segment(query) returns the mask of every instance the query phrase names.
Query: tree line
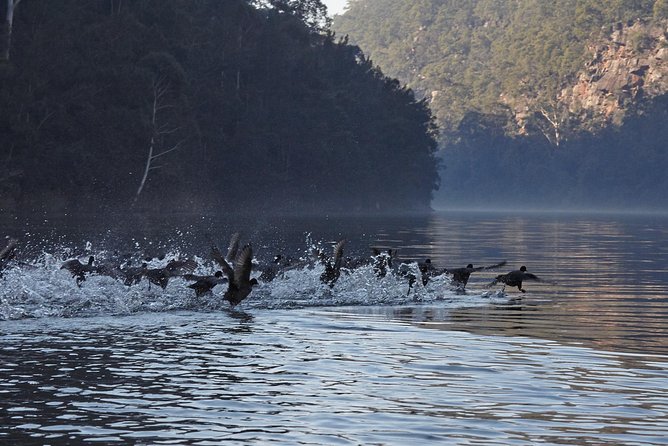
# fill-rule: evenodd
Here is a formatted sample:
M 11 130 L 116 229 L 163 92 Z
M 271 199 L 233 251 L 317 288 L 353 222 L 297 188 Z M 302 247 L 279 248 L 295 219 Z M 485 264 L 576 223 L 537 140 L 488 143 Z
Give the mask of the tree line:
M 608 35 L 614 26 L 641 18 L 661 20 L 668 18 L 668 1 L 664 0 L 563 0 L 559 1 L 527 0 L 502 1 L 494 0 L 465 0 L 453 1 L 431 0 L 352 0 L 346 13 L 336 18 L 333 27 L 338 33 L 346 34 L 381 66 L 385 72 L 402 80 L 430 101 L 430 106 L 437 117 L 444 140 L 451 140 L 461 121 L 471 111 L 486 114 L 506 114 L 508 130 L 513 130 L 517 116 L 506 112 L 509 106 L 527 105 L 529 126 L 538 131 L 552 125 L 550 121 L 565 120 L 558 99 L 564 87 L 571 86 L 587 57 L 591 57 L 587 47 L 597 39 Z
M 0 208 L 15 209 L 87 210 L 96 208 L 241 212 L 257 210 L 350 211 L 406 209 L 427 209 L 439 181 L 436 155 L 436 128 L 428 106 L 398 81 L 388 77 L 357 47 L 331 33 L 325 8 L 319 0 L 149 0 L 135 1 L 107 0 L 79 1 L 13 0 L 12 23 L 3 27 L 3 59 L 0 68 Z

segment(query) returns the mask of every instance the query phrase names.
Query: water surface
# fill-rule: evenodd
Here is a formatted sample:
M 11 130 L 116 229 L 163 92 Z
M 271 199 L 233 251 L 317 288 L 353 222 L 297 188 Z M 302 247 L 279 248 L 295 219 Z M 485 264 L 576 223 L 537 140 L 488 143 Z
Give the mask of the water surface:
M 307 237 L 326 246 L 342 237 L 349 239 L 347 254 L 366 255 L 369 245 L 398 248 L 403 259 L 431 259 L 438 266 L 484 265 L 508 260 L 504 270 L 474 273 L 464 296 L 452 291 L 443 277 L 407 296 L 404 282 L 391 277 L 379 280 L 365 269 L 343 277 L 332 290 L 319 284 L 317 270 L 303 270 L 258 288 L 249 300 L 233 311 L 220 301 L 221 289 L 208 302 L 194 302 L 183 282 L 173 281 L 165 291 L 143 284 L 130 289 L 108 278 L 92 277 L 79 289 L 58 266 L 64 255 L 91 252 L 98 254 L 126 248 L 184 253 L 206 260 L 209 233 L 223 245 L 236 222 L 208 219 L 176 225 L 118 223 L 113 229 L 93 225 L 54 225 L 50 222 L 13 223 L 12 231 L 22 239 L 23 254 L 33 265 L 5 273 L 0 298 L 0 444 L 243 444 L 269 442 L 285 444 L 400 444 L 436 442 L 460 444 L 668 444 L 668 281 L 668 219 L 656 216 L 610 216 L 463 214 L 441 214 L 412 218 L 256 219 L 241 225 L 244 239 L 252 240 L 261 263 L 278 251 L 303 252 Z M 547 282 L 525 283 L 528 293 L 486 287 L 494 275 L 523 265 Z

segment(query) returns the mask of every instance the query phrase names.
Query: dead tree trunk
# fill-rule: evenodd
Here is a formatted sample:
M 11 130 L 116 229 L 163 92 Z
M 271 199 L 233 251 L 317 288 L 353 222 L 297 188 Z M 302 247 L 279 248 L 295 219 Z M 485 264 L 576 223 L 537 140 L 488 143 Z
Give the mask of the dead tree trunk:
M 556 111 L 553 111 L 551 115 L 548 111 L 543 108 L 539 112 L 543 117 L 549 124 L 551 128 L 551 132 L 547 130 L 542 132 L 550 144 L 552 144 L 557 147 L 559 147 L 561 142 L 561 135 L 560 131 L 561 123 Z
M 169 128 L 168 124 L 160 125 L 158 116 L 160 111 L 174 106 L 165 102 L 170 89 L 169 82 L 164 78 L 161 77 L 154 80 L 152 87 L 152 92 L 153 96 L 151 114 L 151 127 L 152 132 L 150 140 L 145 164 L 142 177 L 134 198 L 134 203 L 136 203 L 145 187 L 150 172 L 161 167 L 154 163 L 156 159 L 176 150 L 182 145 L 183 141 L 178 142 L 166 150 L 158 151 L 164 136 L 174 133 L 180 129 L 177 127 L 173 128 Z
M 2 61 L 9 61 L 10 57 L 11 49 L 12 32 L 13 26 L 14 13 L 16 8 L 21 1 L 22 0 L 7 0 L 7 7 L 4 26 L 3 35 L 3 41 L 4 45 L 2 55 Z

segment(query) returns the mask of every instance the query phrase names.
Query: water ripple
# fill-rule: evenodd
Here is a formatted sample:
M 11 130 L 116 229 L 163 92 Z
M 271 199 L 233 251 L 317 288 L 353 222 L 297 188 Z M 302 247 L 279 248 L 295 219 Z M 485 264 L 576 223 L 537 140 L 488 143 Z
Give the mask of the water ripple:
M 39 325 L 15 322 L 2 341 L 1 393 L 6 404 L 2 411 L 0 437 L 8 441 L 47 439 L 79 439 L 102 442 L 212 444 L 218 441 L 365 444 L 381 443 L 406 444 L 450 439 L 459 444 L 598 443 L 664 444 L 668 434 L 668 357 L 615 354 L 532 339 L 433 330 L 426 326 L 394 322 L 371 316 L 349 316 L 343 311 L 305 310 L 258 310 L 253 319 L 244 321 L 222 314 L 183 313 L 119 318 L 72 319 L 66 324 L 54 319 Z

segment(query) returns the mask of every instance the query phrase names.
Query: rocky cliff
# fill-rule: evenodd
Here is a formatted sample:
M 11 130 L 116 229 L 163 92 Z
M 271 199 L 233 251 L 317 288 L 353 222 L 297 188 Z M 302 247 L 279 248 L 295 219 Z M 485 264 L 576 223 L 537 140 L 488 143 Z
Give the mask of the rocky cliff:
M 533 96 L 518 97 L 502 93 L 499 100 L 511 109 L 516 126 L 516 134 L 527 135 L 535 131 L 541 132 L 552 144 L 558 146 L 565 136 L 580 131 L 595 132 L 609 125 L 621 126 L 628 113 L 642 113 L 644 104 L 653 98 L 668 93 L 668 21 L 644 20 L 639 19 L 625 23 L 619 23 L 602 30 L 601 37 L 593 40 L 587 47 L 588 54 L 582 68 L 574 77 L 574 81 L 562 89 L 554 101 L 545 101 L 545 97 Z
M 579 74 L 574 85 L 564 89 L 559 100 L 567 106 L 570 114 L 582 119 L 591 118 L 594 125 L 604 125 L 610 123 L 620 125 L 623 121 L 626 113 L 644 100 L 668 93 L 668 22 L 636 20 L 630 23 L 619 23 L 605 33 L 605 38 L 589 46 L 591 57 Z

